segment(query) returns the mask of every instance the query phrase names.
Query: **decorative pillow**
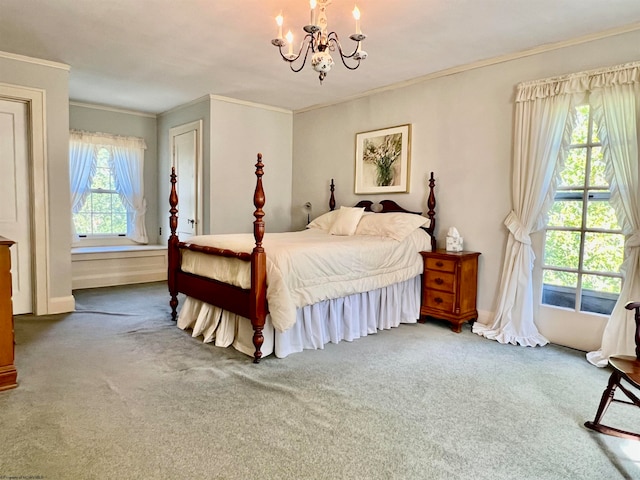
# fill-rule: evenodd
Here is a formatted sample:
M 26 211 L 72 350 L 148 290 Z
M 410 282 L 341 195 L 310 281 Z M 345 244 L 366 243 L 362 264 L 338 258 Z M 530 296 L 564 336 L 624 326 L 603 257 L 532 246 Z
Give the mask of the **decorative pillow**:
M 327 231 L 331 228 L 331 226 L 339 214 L 339 210 L 334 210 L 319 216 L 309 223 L 305 228 L 315 228 Z
M 347 236 L 354 235 L 359 222 L 363 216 L 364 208 L 348 207 L 341 206 L 339 210 L 336 218 L 329 230 L 330 235 L 336 235 Z
M 358 225 L 355 234 L 362 235 L 385 236 L 396 240 L 401 241 L 415 230 L 429 222 L 428 219 L 420 215 L 398 212 L 390 213 L 379 213 L 363 216 Z

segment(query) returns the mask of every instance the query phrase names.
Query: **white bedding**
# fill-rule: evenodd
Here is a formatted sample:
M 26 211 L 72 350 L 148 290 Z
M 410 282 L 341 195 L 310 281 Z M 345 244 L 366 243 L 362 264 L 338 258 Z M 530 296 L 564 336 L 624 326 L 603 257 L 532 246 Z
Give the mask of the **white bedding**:
M 301 232 L 269 233 L 265 235 L 263 244 L 267 255 L 267 297 L 271 320 L 275 329 L 282 332 L 291 328 L 296 322 L 296 309 L 323 301 L 378 289 L 413 278 L 422 273 L 423 263 L 419 251 L 430 250 L 431 240 L 425 231 L 418 229 L 401 241 L 386 237 L 361 235 L 343 236 L 331 235 L 326 231 L 318 229 L 309 229 Z M 183 250 L 182 271 L 209 277 L 244 288 L 250 288 L 250 264 L 239 260 L 213 256 Z M 254 245 L 253 235 L 249 234 L 195 236 L 189 239 L 190 243 L 228 249 L 240 252 L 251 252 Z

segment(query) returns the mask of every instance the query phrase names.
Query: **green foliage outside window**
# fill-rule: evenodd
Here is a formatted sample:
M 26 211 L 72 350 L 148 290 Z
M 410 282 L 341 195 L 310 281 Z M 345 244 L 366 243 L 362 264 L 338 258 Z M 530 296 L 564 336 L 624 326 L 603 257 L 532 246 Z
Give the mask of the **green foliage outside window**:
M 101 148 L 98 152 L 96 163 L 96 171 L 91 183 L 91 191 L 80 211 L 72 216 L 77 235 L 125 235 L 127 231 L 127 213 L 119 195 L 116 191 L 114 178 L 109 159 L 110 154 L 107 149 Z
M 589 104 L 576 108 L 577 123 L 572 133 L 572 143 L 560 176 L 555 200 L 549 211 L 545 242 L 543 280 L 544 286 L 553 286 L 577 293 L 579 286 L 582 291 L 609 296 L 619 294 L 621 286 L 620 267 L 623 261 L 624 241 L 614 210 L 609 202 L 610 192 L 605 176 L 605 165 L 595 122 L 590 121 Z

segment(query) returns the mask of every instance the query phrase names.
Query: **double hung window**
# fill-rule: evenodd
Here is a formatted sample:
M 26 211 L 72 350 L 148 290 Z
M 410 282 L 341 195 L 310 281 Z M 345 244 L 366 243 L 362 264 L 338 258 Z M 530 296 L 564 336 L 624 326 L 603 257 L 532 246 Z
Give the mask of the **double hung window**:
M 542 288 L 542 303 L 572 309 L 578 312 L 610 314 L 620 293 L 622 278 L 620 270 L 624 254 L 624 238 L 613 207 L 610 202 L 611 191 L 605 175 L 605 163 L 603 157 L 603 146 L 598 136 L 598 129 L 592 115 L 592 108 L 587 104 L 576 107 L 576 121 L 572 134 L 571 143 L 552 206 L 549 211 L 545 237 Z
M 77 241 L 90 241 L 94 244 L 111 244 L 119 238 L 138 243 L 148 243 L 144 221 L 146 210 L 146 201 L 144 197 L 144 187 L 143 167 L 145 143 L 143 139 L 134 137 L 125 137 L 76 131 L 70 131 L 70 178 L 73 225 Z

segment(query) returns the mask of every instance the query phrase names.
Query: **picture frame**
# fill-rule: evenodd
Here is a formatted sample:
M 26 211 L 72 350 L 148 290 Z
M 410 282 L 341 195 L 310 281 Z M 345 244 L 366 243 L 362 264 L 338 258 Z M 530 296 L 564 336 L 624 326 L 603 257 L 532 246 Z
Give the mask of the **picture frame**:
M 356 135 L 355 178 L 355 194 L 409 193 L 410 183 L 411 123 L 397 126 L 358 133 Z

